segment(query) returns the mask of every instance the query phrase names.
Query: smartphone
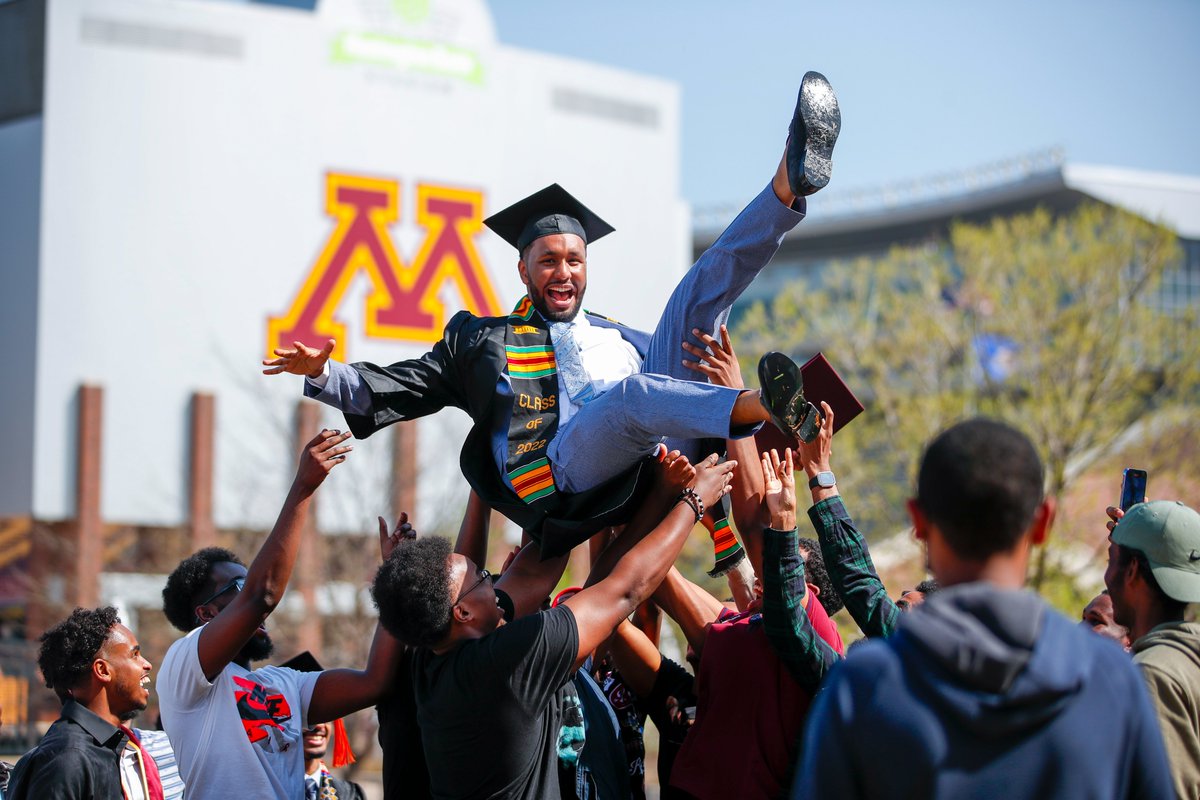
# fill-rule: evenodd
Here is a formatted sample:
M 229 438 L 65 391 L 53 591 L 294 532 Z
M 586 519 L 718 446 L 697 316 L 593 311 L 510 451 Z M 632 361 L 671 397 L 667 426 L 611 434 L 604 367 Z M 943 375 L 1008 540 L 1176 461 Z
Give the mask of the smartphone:
M 1144 502 L 1147 482 L 1147 471 L 1139 469 L 1128 468 L 1124 470 L 1119 507 L 1122 511 L 1126 511 L 1133 505 Z

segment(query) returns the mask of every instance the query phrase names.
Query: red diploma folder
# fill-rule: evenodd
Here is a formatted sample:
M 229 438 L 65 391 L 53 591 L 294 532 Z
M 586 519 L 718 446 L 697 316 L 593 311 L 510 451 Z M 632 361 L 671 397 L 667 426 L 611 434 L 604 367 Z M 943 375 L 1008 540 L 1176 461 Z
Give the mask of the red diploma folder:
M 819 409 L 821 401 L 828 403 L 834 412 L 834 434 L 862 412 L 865 408 L 821 352 L 817 354 L 801 367 L 805 398 Z M 781 452 L 785 448 L 796 444 L 769 422 L 756 435 L 756 444 L 761 453 L 773 448 Z

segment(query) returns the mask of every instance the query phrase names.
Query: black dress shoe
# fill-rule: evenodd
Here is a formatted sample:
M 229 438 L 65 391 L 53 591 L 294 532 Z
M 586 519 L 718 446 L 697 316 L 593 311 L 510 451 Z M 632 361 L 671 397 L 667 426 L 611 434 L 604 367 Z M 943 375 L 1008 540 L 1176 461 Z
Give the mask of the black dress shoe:
M 837 99 L 827 79 L 820 73 L 809 71 L 803 77 L 793 118 L 789 130 L 789 138 L 786 153 L 786 167 L 790 187 L 797 196 L 811 195 L 828 184 L 832 169 L 831 155 L 840 131 L 841 119 Z
M 787 356 L 778 352 L 769 352 L 763 356 L 758 365 L 762 401 L 773 423 L 784 433 L 808 443 L 815 439 L 820 427 L 820 414 L 814 406 L 805 400 L 803 389 L 803 380 L 799 367 Z

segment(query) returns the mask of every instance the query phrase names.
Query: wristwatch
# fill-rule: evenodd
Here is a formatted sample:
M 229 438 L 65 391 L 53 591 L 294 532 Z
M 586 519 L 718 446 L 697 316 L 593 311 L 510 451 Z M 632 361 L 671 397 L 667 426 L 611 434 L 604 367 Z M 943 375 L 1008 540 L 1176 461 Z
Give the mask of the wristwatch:
M 827 488 L 836 486 L 836 479 L 834 473 L 830 471 L 823 471 L 818 473 L 809 480 L 809 488 L 814 489 L 818 487 Z

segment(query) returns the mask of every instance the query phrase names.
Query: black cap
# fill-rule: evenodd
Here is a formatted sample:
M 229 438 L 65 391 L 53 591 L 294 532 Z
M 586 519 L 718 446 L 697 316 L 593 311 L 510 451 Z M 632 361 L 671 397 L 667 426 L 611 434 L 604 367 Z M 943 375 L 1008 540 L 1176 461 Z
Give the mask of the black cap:
M 286 668 L 301 672 L 320 672 L 324 669 L 311 652 L 306 650 L 279 665 L 282 668 Z
M 599 217 L 559 185 L 553 184 L 484 219 L 485 224 L 519 251 L 523 251 L 530 243 L 543 236 L 568 233 L 578 235 L 588 244 L 614 231 L 613 227 Z

